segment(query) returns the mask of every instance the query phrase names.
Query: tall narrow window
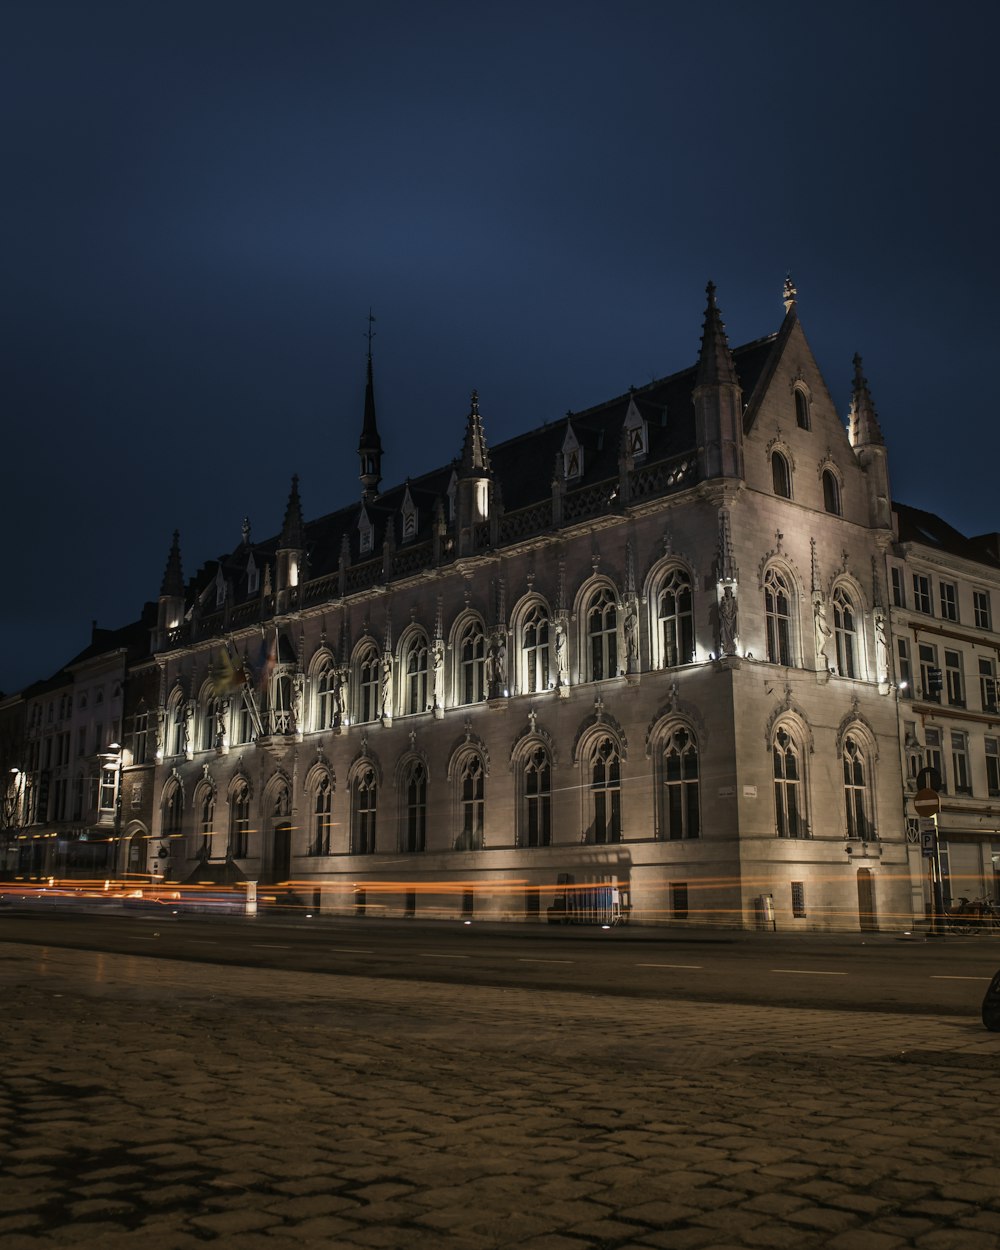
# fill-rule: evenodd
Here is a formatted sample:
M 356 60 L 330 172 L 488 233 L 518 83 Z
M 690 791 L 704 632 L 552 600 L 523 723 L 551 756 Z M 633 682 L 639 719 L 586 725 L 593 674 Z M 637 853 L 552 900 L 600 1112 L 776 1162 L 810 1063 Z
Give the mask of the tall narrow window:
M 214 829 L 214 821 L 215 799 L 213 791 L 206 786 L 202 792 L 199 807 L 199 844 L 195 851 L 206 859 L 210 858 L 212 849 L 212 837 Z
M 891 571 L 892 601 L 894 606 L 902 608 L 906 608 L 905 587 L 902 569 L 898 566 L 892 566 Z
M 940 581 L 939 586 L 939 594 L 942 620 L 958 621 L 958 610 L 957 587 L 955 583 Z
M 771 457 L 772 481 L 774 493 L 780 497 L 791 498 L 791 480 L 788 462 L 782 453 L 775 451 Z
M 617 648 L 617 606 L 615 596 L 608 587 L 603 587 L 592 596 L 587 613 L 587 630 L 590 658 L 590 679 L 596 681 L 618 676 Z
M 336 689 L 336 676 L 334 667 L 331 661 L 327 660 L 323 664 L 317 676 L 316 685 L 316 719 L 315 728 L 320 731 L 331 728 L 334 724 Z
M 899 689 L 902 696 L 906 698 L 913 698 L 913 686 L 911 660 L 908 640 L 904 638 L 897 638 L 897 658 Z
M 485 636 L 479 621 L 473 620 L 465 626 L 461 636 L 459 652 L 459 686 L 460 702 L 464 704 L 480 703 L 485 697 Z
M 407 643 L 404 657 L 405 669 L 405 714 L 413 714 L 428 710 L 428 649 L 426 637 L 422 634 L 414 634 Z
M 551 815 L 550 764 L 545 748 L 538 747 L 533 750 L 525 762 L 523 775 L 524 791 L 523 836 L 522 845 L 533 847 L 549 845 L 551 834 Z
M 857 640 L 856 617 L 853 602 L 843 588 L 838 585 L 833 594 L 834 622 L 838 672 L 843 677 L 853 678 L 857 676 L 856 654 Z
M 990 595 L 988 591 L 978 590 L 973 590 L 974 619 L 976 627 L 987 630 L 991 629 L 991 616 Z
M 694 642 L 691 583 L 687 573 L 680 569 L 673 569 L 661 587 L 658 597 L 658 612 L 662 653 L 661 662 L 663 667 L 673 667 L 693 662 Z
M 980 657 L 978 661 L 982 709 L 988 712 L 997 710 L 998 700 L 995 661 L 991 658 Z
M 315 787 L 313 806 L 313 832 L 309 850 L 312 856 L 330 855 L 330 839 L 332 824 L 332 799 L 333 787 L 329 776 L 323 775 Z
M 621 792 L 620 759 L 616 744 L 609 738 L 604 738 L 598 743 L 591 760 L 591 791 L 593 804 L 592 841 L 598 844 L 621 842 Z
M 799 428 L 807 430 L 810 429 L 810 419 L 808 398 L 803 390 L 797 387 L 794 392 L 796 417 L 796 423 Z
M 984 741 L 987 785 L 989 797 L 1000 797 L 1000 741 L 996 738 L 986 738 Z
M 219 700 L 211 696 L 205 703 L 202 710 L 201 737 L 200 750 L 207 751 L 214 749 L 216 741 Z
M 965 699 L 964 680 L 962 666 L 962 658 L 959 652 L 946 649 L 944 653 L 945 669 L 945 681 L 949 705 L 965 707 Z
M 779 837 L 795 838 L 808 836 L 808 832 L 803 804 L 801 765 L 798 745 L 784 729 L 779 729 L 775 736 L 772 750 L 777 833 Z
M 381 660 L 376 648 L 372 645 L 366 648 L 359 659 L 358 672 L 358 719 L 362 722 L 368 722 L 378 719 L 380 712 L 379 690 L 380 686 Z
M 522 632 L 522 651 L 524 670 L 524 692 L 543 691 L 549 689 L 549 622 L 544 610 L 540 605 L 534 605 L 525 616 Z
M 956 794 L 972 794 L 970 779 L 968 760 L 968 742 L 967 733 L 960 731 L 951 731 L 951 742 L 952 769 Z
M 359 770 L 352 787 L 352 854 L 374 854 L 376 846 L 377 781 L 374 769 L 370 765 Z
M 162 832 L 165 837 L 174 838 L 181 835 L 183 806 L 180 786 L 175 781 L 168 790 L 165 796 L 163 806 Z M 40 815 L 38 819 L 44 819 L 44 815 Z
M 696 741 L 685 728 L 676 728 L 667 739 L 664 746 L 662 766 L 663 794 L 663 811 L 662 815 L 663 835 L 666 839 L 675 840 L 698 837 L 700 832 L 699 762 Z
M 847 830 L 847 837 L 856 839 L 869 840 L 872 835 L 870 818 L 871 804 L 869 799 L 866 762 L 865 756 L 857 740 L 848 736 L 844 741 L 843 760 Z
M 406 852 L 420 852 L 425 850 L 426 840 L 426 816 L 427 812 L 426 789 L 426 771 L 422 762 L 414 760 L 408 768 L 406 776 L 406 800 L 405 829 L 402 850 Z
M 928 614 L 932 614 L 932 605 L 930 585 L 930 579 L 924 575 L 913 573 L 912 578 L 914 606 L 915 610 Z
M 825 511 L 831 514 L 840 515 L 842 511 L 840 485 L 836 475 L 829 469 L 825 469 L 822 475 L 822 481 Z
M 940 695 L 942 682 L 940 670 L 937 666 L 937 654 L 936 647 L 931 644 L 919 643 L 918 648 L 922 693 L 925 700 L 940 702 Z
M 456 841 L 456 849 L 465 850 L 482 850 L 483 842 L 484 812 L 484 768 L 482 759 L 477 755 L 469 755 L 463 764 L 460 776 L 460 807 L 461 831 Z
M 938 774 L 937 784 L 932 778 L 932 787 L 943 793 L 947 791 L 947 781 L 944 766 L 941 736 L 941 731 L 934 727 L 927 727 L 924 732 L 925 742 L 925 766 Z
M 239 782 L 230 797 L 230 834 L 229 853 L 233 859 L 247 858 L 249 849 L 250 793 L 247 783 Z
M 779 571 L 771 567 L 765 575 L 764 584 L 767 659 L 771 662 L 787 666 L 791 664 L 791 630 L 790 599 L 787 581 Z

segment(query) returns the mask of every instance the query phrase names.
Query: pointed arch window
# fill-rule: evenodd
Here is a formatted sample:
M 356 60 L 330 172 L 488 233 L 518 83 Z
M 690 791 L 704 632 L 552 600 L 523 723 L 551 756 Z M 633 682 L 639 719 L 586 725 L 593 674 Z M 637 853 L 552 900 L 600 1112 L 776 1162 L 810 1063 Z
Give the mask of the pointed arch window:
M 791 498 L 791 477 L 789 464 L 785 456 L 780 451 L 773 451 L 771 457 L 772 481 L 774 493 L 780 497 Z
M 842 677 L 857 678 L 857 630 L 856 611 L 852 600 L 843 587 L 838 586 L 833 594 L 834 624 L 838 672 Z
M 784 575 L 772 567 L 767 571 L 764 581 L 765 614 L 767 658 L 769 662 L 789 666 L 791 662 L 791 604 L 788 583 Z
M 330 843 L 332 827 L 332 807 L 333 785 L 329 775 L 322 775 L 314 788 L 312 808 L 313 821 L 312 834 L 309 845 L 309 855 L 314 856 L 325 856 L 330 854 Z
M 662 756 L 662 836 L 669 841 L 700 837 L 700 774 L 697 741 L 687 728 L 677 727 L 665 739 Z
M 805 391 L 800 387 L 796 387 L 794 395 L 796 418 L 796 423 L 799 428 L 806 430 L 811 429 L 810 410 L 808 397 Z
M 229 855 L 234 859 L 246 859 L 249 851 L 250 815 L 250 794 L 249 785 L 244 781 L 239 781 L 235 787 L 230 797 L 230 826 Z
M 619 843 L 622 837 L 621 796 L 621 767 L 620 754 L 616 743 L 608 736 L 596 743 L 590 759 L 592 817 L 587 840 L 596 844 Z
M 459 795 L 461 830 L 456 840 L 456 850 L 478 850 L 483 848 L 484 826 L 484 790 L 485 770 L 482 758 L 474 753 L 464 759 L 459 776 Z
M 376 843 L 377 780 L 374 768 L 368 765 L 359 770 L 352 785 L 352 854 L 375 854 Z
M 870 841 L 874 836 L 871 814 L 873 809 L 868 783 L 868 771 L 866 754 L 857 738 L 849 735 L 844 742 L 843 758 L 847 837 Z
M 172 699 L 168 707 L 167 716 L 167 730 L 166 755 L 171 756 L 178 755 L 184 752 L 185 728 L 185 710 L 183 697 L 178 692 Z
M 662 667 L 669 668 L 692 662 L 694 649 L 692 594 L 690 578 L 684 569 L 674 568 L 667 576 L 658 592 L 657 605 Z
M 331 659 L 325 659 L 316 677 L 316 708 L 315 729 L 321 731 L 330 728 L 334 725 L 336 694 L 336 672 Z
M 183 802 L 181 789 L 179 783 L 175 781 L 167 788 L 163 803 L 163 809 L 162 828 L 164 837 L 173 838 L 180 836 L 182 831 L 183 811 Z
M 485 666 L 486 644 L 484 631 L 478 620 L 472 620 L 467 623 L 462 632 L 459 647 L 459 703 L 466 704 L 481 702 L 485 697 Z
M 403 660 L 405 676 L 404 703 L 403 714 L 413 714 L 428 710 L 428 645 L 426 636 L 421 633 L 414 633 L 405 644 Z
M 209 786 L 205 786 L 200 794 L 198 810 L 198 822 L 199 843 L 196 852 L 207 858 L 211 856 L 212 846 L 212 837 L 214 829 L 215 801 L 215 794 Z
M 825 512 L 835 515 L 842 515 L 842 509 L 840 483 L 831 469 L 824 469 L 822 476 L 822 483 Z
M 590 680 L 597 681 L 618 676 L 618 656 L 617 627 L 618 615 L 616 597 L 608 587 L 602 587 L 591 596 L 587 611 L 587 637 L 589 657 Z
M 524 617 L 521 636 L 524 673 L 523 691 L 528 692 L 543 691 L 549 689 L 549 620 L 544 608 L 539 604 L 535 604 Z
M 427 787 L 426 769 L 421 761 L 413 760 L 407 767 L 404 780 L 406 807 L 403 837 L 401 849 L 404 852 L 423 852 L 426 848 Z
M 772 747 L 776 826 L 777 836 L 787 838 L 800 838 L 809 836 L 805 805 L 801 751 L 798 743 L 786 729 L 780 727 L 775 734 Z
M 200 750 L 207 751 L 214 749 L 216 743 L 218 714 L 220 707 L 220 701 L 214 696 L 210 696 L 203 705 L 201 721 L 201 737 Z
M 375 645 L 368 645 L 360 656 L 358 662 L 358 696 L 357 719 L 362 722 L 368 722 L 378 719 L 380 712 L 380 686 L 381 660 Z
M 523 788 L 522 823 L 520 844 L 529 847 L 549 846 L 551 838 L 551 768 L 548 753 L 544 747 L 538 746 L 529 753 L 524 762 L 522 774 Z
M 242 687 L 232 695 L 231 714 L 231 741 L 235 744 L 249 743 L 253 736 L 253 724 L 248 703 L 249 695 Z

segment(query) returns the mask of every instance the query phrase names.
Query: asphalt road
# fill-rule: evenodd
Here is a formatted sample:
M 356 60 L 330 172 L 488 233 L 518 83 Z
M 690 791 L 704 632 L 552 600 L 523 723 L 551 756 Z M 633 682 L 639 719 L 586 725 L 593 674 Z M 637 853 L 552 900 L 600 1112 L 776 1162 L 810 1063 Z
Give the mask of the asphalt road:
M 118 953 L 136 957 L 403 981 L 525 988 L 548 992 L 572 991 L 600 998 L 678 1000 L 977 1017 L 985 988 L 1000 965 L 1000 939 L 983 937 L 905 938 L 895 935 L 794 935 L 588 928 L 347 919 L 331 920 L 261 916 L 255 919 L 105 910 L 89 914 L 31 904 L 0 907 L 0 942 Z

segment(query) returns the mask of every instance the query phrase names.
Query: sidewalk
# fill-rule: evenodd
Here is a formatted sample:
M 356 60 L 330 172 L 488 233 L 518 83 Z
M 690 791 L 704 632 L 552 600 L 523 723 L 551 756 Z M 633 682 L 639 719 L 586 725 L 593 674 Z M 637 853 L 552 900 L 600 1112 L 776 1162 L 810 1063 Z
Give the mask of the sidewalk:
M 995 1250 L 1000 1242 L 1000 1039 L 973 1020 L 630 1000 L 214 967 L 1 944 L 0 1239 L 5 1249 L 182 1250 L 211 1242 L 234 1250 L 379 1247 L 457 1250 L 621 1250 L 634 1247 L 820 1250 Z

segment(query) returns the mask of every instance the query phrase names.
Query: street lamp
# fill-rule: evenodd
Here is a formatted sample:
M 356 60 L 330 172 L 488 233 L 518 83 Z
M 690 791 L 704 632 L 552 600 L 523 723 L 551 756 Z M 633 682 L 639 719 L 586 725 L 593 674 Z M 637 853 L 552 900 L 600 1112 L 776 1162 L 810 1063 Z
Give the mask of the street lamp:
M 113 764 L 116 758 L 117 767 L 115 783 L 114 810 L 112 852 L 112 876 L 118 876 L 118 860 L 120 852 L 120 844 L 122 820 L 123 775 L 125 748 L 117 742 L 112 742 L 108 748 L 108 755 L 112 757 L 108 762 Z

